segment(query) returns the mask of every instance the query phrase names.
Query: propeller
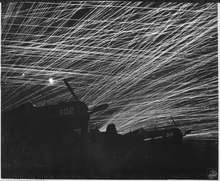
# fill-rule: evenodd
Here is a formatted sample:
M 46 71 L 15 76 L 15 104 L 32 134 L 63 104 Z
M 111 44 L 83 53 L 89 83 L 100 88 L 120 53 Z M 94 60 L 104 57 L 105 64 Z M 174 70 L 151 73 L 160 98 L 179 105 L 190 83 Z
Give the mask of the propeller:
M 77 101 L 79 101 L 77 97 L 69 84 L 66 79 L 63 79 L 65 84 L 66 84 L 66 85 L 68 89 L 76 100 Z
M 102 104 L 97 106 L 96 106 L 87 112 L 88 114 L 92 114 L 99 111 L 104 110 L 108 107 L 108 104 Z M 68 89 L 76 100 L 76 101 L 81 102 L 79 100 L 74 92 L 66 79 L 63 79 L 65 84 L 66 85 Z
M 174 120 L 172 116 L 171 117 L 171 118 L 173 122 L 173 123 L 177 128 L 178 126 Z
M 91 114 L 92 114 L 99 111 L 104 110 L 107 108 L 108 108 L 109 105 L 106 103 L 107 104 L 102 104 L 94 107 L 94 108 L 91 109 L 93 110 L 89 110 L 88 113 Z
M 187 132 L 184 133 L 184 136 L 191 133 L 191 131 L 193 130 L 189 129 L 185 131 Z

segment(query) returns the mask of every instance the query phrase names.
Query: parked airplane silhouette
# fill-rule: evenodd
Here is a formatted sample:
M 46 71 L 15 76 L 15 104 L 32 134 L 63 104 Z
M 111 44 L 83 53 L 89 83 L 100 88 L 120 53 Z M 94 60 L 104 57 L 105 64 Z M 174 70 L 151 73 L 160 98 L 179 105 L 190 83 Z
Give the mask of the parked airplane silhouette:
M 4 113 L 3 118 L 8 120 L 3 122 L 4 127 L 6 132 L 14 133 L 17 132 L 21 139 L 33 141 L 31 138 L 35 139 L 39 141 L 43 139 L 44 140 L 55 142 L 54 141 L 57 137 L 61 138 L 64 135 L 72 136 L 71 135 L 74 129 L 80 129 L 82 134 L 86 134 L 88 131 L 88 126 L 90 115 L 94 113 L 99 111 L 104 110 L 108 107 L 108 104 L 103 104 L 96 106 L 91 109 L 89 109 L 87 105 L 83 102 L 78 99 L 71 87 L 66 79 L 64 79 L 64 82 L 74 98 L 75 98 L 75 101 L 65 102 L 60 103 L 56 105 L 48 105 L 44 106 L 36 107 L 31 103 L 26 103 L 18 107 Z M 67 137 L 64 138 L 67 139 Z
M 3 122 L 4 132 L 14 135 L 18 135 L 22 141 L 29 141 L 30 143 L 37 142 L 53 142 L 57 143 L 57 141 L 63 142 L 63 141 L 67 142 L 71 140 L 73 136 L 73 129 L 80 129 L 82 135 L 87 135 L 88 131 L 88 126 L 90 115 L 94 113 L 99 111 L 104 110 L 108 107 L 107 103 L 96 106 L 89 110 L 88 106 L 84 102 L 80 101 L 76 95 L 66 79 L 64 79 L 64 82 L 70 92 L 75 99 L 75 101 L 65 102 L 60 103 L 56 105 L 48 105 L 39 107 L 35 107 L 33 104 L 29 103 L 24 104 L 10 111 L 8 111 L 3 114 L 3 118 L 8 120 Z M 188 130 L 184 133 L 179 129 L 172 117 L 171 118 L 175 126 L 170 128 L 165 128 L 148 131 L 141 129 L 139 129 L 123 135 L 123 140 L 127 140 L 139 142 L 158 142 L 158 140 L 164 142 L 181 143 L 183 138 L 186 134 L 190 134 L 191 130 Z M 118 134 L 117 133 L 115 126 L 109 125 L 106 131 L 109 135 L 109 131 L 113 126 L 115 129 L 114 133 Z M 100 137 L 104 137 L 103 133 L 95 135 Z
M 112 175 L 111 173 L 115 173 L 116 167 L 121 168 L 125 167 L 128 173 L 143 168 L 147 165 L 148 169 L 151 169 L 151 165 L 157 165 L 164 161 L 166 166 L 169 165 L 169 160 L 166 159 L 168 155 L 174 155 L 173 159 L 178 158 L 179 148 L 185 135 L 192 131 L 188 129 L 184 134 L 179 128 L 172 117 L 173 122 L 173 126 L 160 128 L 148 131 L 141 128 L 122 135 L 117 133 L 116 125 L 109 124 L 105 132 L 100 132 L 97 128 L 88 132 L 88 127 L 90 115 L 98 111 L 105 110 L 109 104 L 102 104 L 89 109 L 87 105 L 78 99 L 68 82 L 64 79 L 67 88 L 75 99 L 74 101 L 60 103 L 56 105 L 48 105 L 36 107 L 29 102 L 2 114 L 2 123 L 3 171 L 3 175 L 7 177 L 7 174 L 22 175 L 28 176 L 29 172 L 33 166 L 40 165 L 48 166 L 39 169 L 44 171 L 39 171 L 40 177 L 45 178 L 44 173 L 47 173 L 47 169 L 59 167 L 58 179 L 62 175 L 72 173 L 76 173 L 83 176 L 91 172 L 97 174 L 102 173 Z M 27 169 L 13 169 L 19 168 L 22 164 Z M 80 133 L 73 131 L 76 129 L 80 130 Z M 29 156 L 22 154 L 26 151 Z M 17 160 L 16 165 L 12 160 Z M 8 165 L 12 166 L 8 170 Z M 133 165 L 130 169 L 129 165 Z M 32 173 L 36 173 L 35 169 Z M 86 173 L 82 172 L 84 169 Z

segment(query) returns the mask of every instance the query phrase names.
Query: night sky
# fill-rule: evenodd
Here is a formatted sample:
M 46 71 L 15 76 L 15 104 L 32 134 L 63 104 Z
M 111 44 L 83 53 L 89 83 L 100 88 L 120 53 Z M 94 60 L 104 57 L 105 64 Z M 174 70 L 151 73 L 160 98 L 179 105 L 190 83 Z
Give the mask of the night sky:
M 203 139 L 212 138 L 217 138 L 218 126 L 218 76 L 217 11 L 217 4 L 188 4 L 166 3 L 156 4 L 152 3 L 103 1 L 89 2 L 77 2 L 51 2 L 29 3 L 31 2 L 22 3 L 14 2 L 2 4 L 1 71 L 1 106 L 4 111 L 28 102 L 31 102 L 37 106 L 43 106 L 45 102 L 45 95 L 48 95 L 48 104 L 56 104 L 62 101 L 74 100 L 63 82 L 63 78 L 67 79 L 78 98 L 90 107 L 107 102 L 110 107 L 104 111 L 95 114 L 91 117 L 90 128 L 98 127 L 102 131 L 106 129 L 107 124 L 114 123 L 121 134 L 143 127 L 147 129 L 172 125 L 171 115 L 182 130 L 192 129 L 192 136 Z M 49 84 L 49 77 L 54 79 L 54 85 Z

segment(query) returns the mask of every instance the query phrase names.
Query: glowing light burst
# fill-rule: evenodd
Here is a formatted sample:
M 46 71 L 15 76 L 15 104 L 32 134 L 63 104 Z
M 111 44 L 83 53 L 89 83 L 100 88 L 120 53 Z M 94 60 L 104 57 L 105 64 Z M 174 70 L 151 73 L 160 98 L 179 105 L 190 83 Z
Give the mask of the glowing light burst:
M 70 99 L 70 95 L 61 79 L 67 77 L 77 96 L 91 107 L 103 103 L 109 103 L 109 107 L 106 111 L 97 113 L 91 117 L 90 127 L 98 127 L 104 131 L 108 123 L 115 123 L 119 132 L 124 133 L 141 127 L 152 128 L 171 124 L 170 115 L 174 118 L 181 128 L 192 128 L 194 132 L 206 132 L 206 129 L 217 131 L 218 107 L 218 81 L 217 42 L 217 4 L 182 4 L 166 3 L 158 5 L 151 3 L 143 5 L 139 2 L 113 2 L 109 1 L 97 2 L 85 2 L 50 3 L 46 2 L 36 3 L 4 3 L 2 10 L 2 60 L 1 64 L 2 78 L 2 109 L 4 110 L 30 101 L 39 106 L 44 104 L 44 95 L 48 94 L 48 103 L 53 104 Z M 47 86 L 49 77 L 55 78 L 56 82 L 51 86 Z
M 54 82 L 53 78 L 49 78 L 49 80 L 48 80 L 51 85 L 55 84 L 54 83 Z

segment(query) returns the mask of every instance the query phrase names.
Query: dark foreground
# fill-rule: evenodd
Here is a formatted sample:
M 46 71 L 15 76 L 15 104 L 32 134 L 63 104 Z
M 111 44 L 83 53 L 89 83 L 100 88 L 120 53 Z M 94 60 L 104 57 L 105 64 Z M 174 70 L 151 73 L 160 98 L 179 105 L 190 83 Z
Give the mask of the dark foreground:
M 30 178 L 35 179 L 39 178 L 43 179 L 62 178 L 78 178 L 83 179 L 96 178 L 107 179 L 105 178 L 129 179 L 133 178 L 134 179 L 218 179 L 218 143 L 214 140 L 202 140 L 184 139 L 182 144 L 176 144 L 176 145 L 161 143 L 157 144 L 151 143 L 142 144 L 128 143 L 122 144 L 116 141 L 116 142 L 105 144 L 89 141 L 85 143 L 77 145 L 69 145 L 64 143 L 63 145 L 56 146 L 45 144 L 25 144 L 13 142 L 13 143 L 2 142 L 2 161 L 1 165 L 2 169 L 2 178 Z

